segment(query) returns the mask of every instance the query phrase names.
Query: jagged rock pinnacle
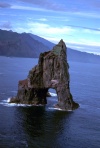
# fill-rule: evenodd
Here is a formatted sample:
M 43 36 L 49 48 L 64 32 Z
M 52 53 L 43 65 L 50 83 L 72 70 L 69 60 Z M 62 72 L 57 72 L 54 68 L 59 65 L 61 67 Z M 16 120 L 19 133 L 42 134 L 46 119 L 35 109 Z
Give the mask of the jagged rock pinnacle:
M 46 104 L 47 102 L 46 96 L 49 88 L 52 88 L 56 90 L 58 98 L 58 103 L 54 106 L 56 107 L 65 110 L 72 110 L 76 108 L 78 108 L 79 105 L 73 101 L 73 98 L 70 92 L 70 81 L 68 68 L 69 68 L 66 56 L 66 46 L 63 40 L 61 39 L 59 43 L 55 46 L 54 46 L 52 50 L 47 52 L 41 53 L 39 58 L 38 65 L 37 65 L 33 68 L 29 72 L 27 79 L 20 81 L 19 80 L 18 91 L 17 95 L 15 98 L 11 98 L 11 100 L 10 102 L 20 103 L 29 104 Z

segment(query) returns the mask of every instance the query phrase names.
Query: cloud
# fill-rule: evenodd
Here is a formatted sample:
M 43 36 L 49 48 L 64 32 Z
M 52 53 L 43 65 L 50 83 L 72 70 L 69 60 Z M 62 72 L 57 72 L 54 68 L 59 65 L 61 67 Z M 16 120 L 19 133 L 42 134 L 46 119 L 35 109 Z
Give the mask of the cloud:
M 84 17 L 89 18 L 98 18 L 96 19 L 100 18 L 100 15 L 98 13 L 100 12 L 96 11 L 98 12 L 94 11 L 94 13 L 90 11 L 91 12 L 87 12 L 77 11 L 79 12 L 74 12 L 73 15 Z
M 92 6 L 96 8 L 100 8 L 100 0 L 93 0 L 92 2 Z
M 56 36 L 54 37 L 58 36 L 56 37 L 61 36 L 59 37 L 69 35 L 71 32 L 76 31 L 70 27 L 62 26 L 64 27 L 54 27 L 53 25 L 53 27 L 47 24 L 43 23 L 33 22 L 29 22 L 28 25 L 28 29 L 29 27 L 31 31 L 32 29 L 34 33 L 39 34 L 43 34 L 41 35 L 46 34 L 48 34 L 48 36 Z
M 10 7 L 13 9 L 26 10 L 31 10 L 38 11 L 42 11 L 44 10 L 40 8 L 36 8 L 27 6 L 13 5 Z
M 77 41 L 71 41 L 67 43 L 75 46 L 87 48 L 85 47 L 92 47 L 90 48 L 94 50 L 95 47 L 96 48 L 99 48 L 100 50 L 100 42 L 91 40 L 83 39 L 85 38 L 81 38 Z M 93 48 L 93 47 L 94 47 L 94 48 Z
M 100 28 L 94 28 L 81 26 L 73 25 L 66 25 L 73 28 L 78 28 L 83 29 L 84 32 L 89 33 L 93 33 L 93 32 L 98 34 L 100 34 Z M 91 32 L 91 31 L 92 31 L 92 32 Z
M 0 2 L 0 8 L 7 8 L 11 7 L 11 5 L 7 3 Z
M 58 42 L 62 37 L 65 41 L 66 37 L 70 37 L 73 32 L 74 34 L 75 30 L 70 27 L 62 26 L 57 26 L 59 25 L 53 26 L 46 23 L 40 22 L 42 23 L 35 21 L 37 22 L 32 21 L 28 21 L 25 26 L 28 26 L 24 28 L 20 27 L 22 26 L 17 26 L 15 30 L 13 31 L 16 31 L 20 33 L 24 32 L 31 33 L 35 34 L 47 39 L 52 39 L 52 41 L 56 42 L 56 41 Z
M 44 22 L 48 20 L 45 18 L 41 18 L 36 20 L 43 21 L 44 21 Z
M 2 29 L 6 29 L 8 30 L 12 29 L 12 26 L 10 22 L 6 22 L 0 25 L 1 30 Z
M 33 4 L 34 5 L 38 5 L 36 6 L 47 8 L 53 10 L 60 10 L 64 11 L 67 10 L 71 11 L 69 10 L 73 11 L 77 11 L 76 12 L 80 10 L 82 8 L 86 9 L 87 7 L 87 9 L 92 7 L 93 8 L 98 7 L 96 6 L 100 5 L 100 2 L 97 0 L 87 0 L 89 1 L 83 0 L 76 0 L 72 2 L 73 1 L 67 1 L 61 0 L 63 1 L 54 0 L 56 1 L 50 0 L 18 0 L 20 1 Z
M 100 55 L 100 43 L 98 42 L 99 43 L 96 42 L 84 40 L 84 43 L 80 42 L 68 42 L 66 43 L 69 48 L 83 52 L 92 53 L 98 55 Z M 83 40 L 82 38 L 81 40 Z M 95 49 L 95 50 L 94 51 L 94 49 Z
M 57 2 L 55 2 L 51 0 L 52 1 L 48 0 L 21 0 L 19 1 L 30 3 L 39 7 L 41 7 L 49 10 L 60 11 L 65 11 L 66 9 L 65 5 L 61 4 L 60 4 Z

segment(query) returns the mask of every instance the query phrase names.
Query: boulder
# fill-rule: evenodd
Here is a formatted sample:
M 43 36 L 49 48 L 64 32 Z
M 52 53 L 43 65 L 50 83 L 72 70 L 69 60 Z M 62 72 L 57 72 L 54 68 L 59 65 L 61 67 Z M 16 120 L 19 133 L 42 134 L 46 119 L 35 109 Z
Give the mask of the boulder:
M 54 46 L 52 50 L 47 52 L 41 53 L 39 57 L 38 65 L 37 65 L 30 70 L 28 75 L 27 79 L 19 81 L 18 88 L 18 92 L 16 97 L 12 98 L 11 97 L 10 103 L 14 102 L 16 103 L 31 104 L 36 105 L 43 104 L 41 105 L 47 104 L 47 99 L 46 99 L 48 92 L 49 88 L 51 88 L 55 89 L 58 97 L 58 103 L 54 106 L 63 110 L 71 110 L 75 109 L 79 107 L 78 103 L 73 102 L 73 98 L 70 91 L 70 84 L 69 67 L 67 60 L 66 46 L 62 39 L 56 46 L 55 46 Z

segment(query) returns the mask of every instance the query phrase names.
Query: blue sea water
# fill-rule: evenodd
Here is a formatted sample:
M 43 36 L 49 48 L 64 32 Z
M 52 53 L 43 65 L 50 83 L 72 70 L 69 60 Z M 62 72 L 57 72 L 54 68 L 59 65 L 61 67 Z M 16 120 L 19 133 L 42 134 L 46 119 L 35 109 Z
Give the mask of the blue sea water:
M 69 68 L 70 76 L 70 87 L 74 100 L 80 104 L 80 108 L 74 111 L 67 112 L 63 111 L 56 110 L 52 107 L 57 101 L 57 96 L 53 94 L 56 92 L 50 88 L 50 92 L 52 92 L 52 97 L 48 98 L 48 103 L 45 107 L 41 106 L 30 106 L 11 104 L 7 103 L 8 98 L 17 94 L 18 81 L 23 79 L 27 77 L 29 71 L 33 66 L 37 64 L 38 59 L 23 58 L 16 58 L 2 57 L 1 55 L 0 60 L 0 148 L 100 148 L 100 64 L 82 63 L 69 61 L 70 69 Z

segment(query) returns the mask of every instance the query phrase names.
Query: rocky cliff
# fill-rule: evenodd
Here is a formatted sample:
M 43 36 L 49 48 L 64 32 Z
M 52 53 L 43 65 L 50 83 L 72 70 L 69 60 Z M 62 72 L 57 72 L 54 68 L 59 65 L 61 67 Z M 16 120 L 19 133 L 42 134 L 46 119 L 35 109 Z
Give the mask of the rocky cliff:
M 37 65 L 33 68 L 29 72 L 27 79 L 19 81 L 18 88 L 18 92 L 16 97 L 15 98 L 11 98 L 10 103 L 14 102 L 16 103 L 33 104 L 37 105 L 38 104 L 46 104 L 47 102 L 46 96 L 49 88 L 52 88 L 56 90 L 58 98 L 58 103 L 54 106 L 56 107 L 65 110 L 72 110 L 76 108 L 78 108 L 79 105 L 73 101 L 73 98 L 70 92 L 70 78 L 68 70 L 69 66 L 67 62 L 66 47 L 66 46 L 62 39 L 56 46 L 54 46 L 52 50 L 47 52 L 41 53 L 39 58 L 38 65 Z

